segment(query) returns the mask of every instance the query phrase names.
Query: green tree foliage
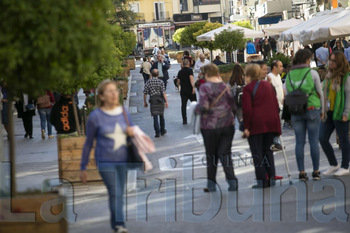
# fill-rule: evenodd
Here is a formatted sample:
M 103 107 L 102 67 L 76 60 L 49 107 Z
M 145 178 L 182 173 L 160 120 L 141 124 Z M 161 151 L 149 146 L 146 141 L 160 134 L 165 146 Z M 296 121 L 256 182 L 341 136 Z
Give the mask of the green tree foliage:
M 244 33 L 240 30 L 229 31 L 225 29 L 221 32 L 220 33 L 215 35 L 215 39 L 214 42 L 215 46 L 223 51 L 226 51 L 227 54 L 232 54 L 232 52 L 238 49 L 244 49 L 245 45 Z
M 208 32 L 223 26 L 221 23 L 215 23 L 207 22 L 202 28 L 193 34 L 194 38 Z M 211 51 L 217 48 L 215 43 L 213 42 L 215 41 L 204 41 L 198 42 L 196 39 L 195 45 L 201 47 L 203 50 L 203 48 L 207 48 Z
M 20 0 L 1 0 L 0 5 L 1 12 L 0 19 L 0 65 L 1 75 L 7 82 L 11 91 L 22 91 L 26 93 L 35 95 L 41 93 L 45 89 L 55 89 L 58 85 L 67 92 L 71 92 L 71 88 L 80 86 L 89 79 L 90 75 L 94 73 L 110 55 L 112 42 L 108 36 L 111 32 L 111 27 L 106 20 L 109 16 L 106 12 L 113 12 L 110 0 L 88 0 L 80 1 L 62 0 L 58 1 L 50 0 L 24 1 Z
M 186 28 L 180 28 L 176 30 L 172 38 L 173 40 L 174 41 L 180 44 L 183 33 L 185 29 Z
M 184 30 L 181 34 L 181 37 L 179 43 L 182 45 L 195 45 L 197 41 L 195 36 L 193 35 L 200 30 L 205 26 L 206 22 L 196 22 L 198 23 L 194 23 L 189 26 L 186 26 Z
M 134 32 L 124 32 L 122 28 L 123 27 L 117 26 L 119 25 L 116 25 L 112 26 L 112 35 L 114 43 L 116 47 L 121 58 L 128 57 L 126 56 L 130 55 L 135 46 L 136 42 L 136 36 Z
M 254 29 L 249 20 L 244 20 L 242 21 L 237 21 L 233 23 L 235 25 L 250 29 L 254 30 L 252 29 Z
M 292 59 L 287 55 L 280 53 L 274 53 L 272 57 L 267 61 L 267 65 L 270 66 L 273 61 L 277 60 L 281 61 L 284 67 L 286 67 L 292 63 Z
M 116 24 L 121 26 L 123 30 L 129 30 L 136 24 L 135 20 L 138 14 L 130 10 L 130 3 L 129 5 L 130 0 L 112 0 L 113 3 L 115 7 L 114 16 L 110 21 L 112 24 Z

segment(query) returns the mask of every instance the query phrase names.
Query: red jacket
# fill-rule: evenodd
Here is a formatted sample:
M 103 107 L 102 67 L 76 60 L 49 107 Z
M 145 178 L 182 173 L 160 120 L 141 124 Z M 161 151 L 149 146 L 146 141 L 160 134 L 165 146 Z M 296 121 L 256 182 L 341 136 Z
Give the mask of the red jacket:
M 270 83 L 266 81 L 261 81 L 253 99 L 252 98 L 253 90 L 255 85 L 257 81 L 253 81 L 244 87 L 242 101 L 243 115 L 244 129 L 248 129 L 250 131 L 250 135 L 254 135 L 266 133 L 272 133 L 281 134 L 281 124 L 279 114 L 279 109 L 275 91 Z

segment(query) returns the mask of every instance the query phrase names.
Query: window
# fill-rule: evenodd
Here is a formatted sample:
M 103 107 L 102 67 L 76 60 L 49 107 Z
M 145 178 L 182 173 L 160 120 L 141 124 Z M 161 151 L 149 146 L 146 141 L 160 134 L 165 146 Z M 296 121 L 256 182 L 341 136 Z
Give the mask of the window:
M 154 5 L 155 10 L 154 13 L 155 11 L 154 18 L 156 20 L 164 20 L 165 18 L 165 9 L 164 2 L 155 2 Z
M 137 3 L 130 3 L 129 6 L 130 4 L 130 9 L 131 11 L 136 13 L 140 13 L 140 3 L 136 2 Z
M 186 0 L 180 0 L 180 11 L 188 11 L 188 1 Z
M 234 15 L 234 2 L 233 1 L 229 1 L 229 3 L 230 15 Z
M 220 0 L 199 0 L 199 5 L 207 5 L 216 4 L 220 4 Z

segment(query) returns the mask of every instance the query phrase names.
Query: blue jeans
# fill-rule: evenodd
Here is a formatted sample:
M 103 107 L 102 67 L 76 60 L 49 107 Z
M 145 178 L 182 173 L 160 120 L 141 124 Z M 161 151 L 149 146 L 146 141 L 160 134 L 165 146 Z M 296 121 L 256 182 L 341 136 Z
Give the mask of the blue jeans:
M 51 108 L 47 108 L 43 109 L 38 109 L 38 111 L 40 118 L 41 126 L 41 130 L 45 130 L 46 124 L 47 123 L 48 134 L 49 136 L 52 135 L 52 126 L 50 122 L 50 120 Z
M 293 123 L 296 141 L 295 151 L 298 169 L 300 171 L 305 171 L 304 166 L 304 149 L 306 137 L 306 130 L 308 133 L 310 147 L 311 157 L 313 165 L 313 170 L 316 171 L 319 169 L 319 151 L 318 140 L 320 121 L 320 110 L 315 109 L 313 110 L 307 110 L 306 114 L 300 115 L 291 115 L 291 119 Z
M 154 125 L 155 134 L 158 135 L 165 132 L 165 122 L 164 115 L 156 115 L 154 117 L 153 115 Z M 159 116 L 160 120 L 160 126 L 159 128 L 158 117 Z
M 99 172 L 103 180 L 103 181 L 107 188 L 109 197 L 109 206 L 111 214 L 111 228 L 115 231 L 117 226 L 121 226 L 125 227 L 125 222 L 123 206 L 124 208 L 124 197 L 126 180 L 127 168 L 125 164 L 120 164 L 112 163 L 110 164 L 102 164 L 104 165 L 99 164 Z
M 338 135 L 342 153 L 342 160 L 341 167 L 347 169 L 349 168 L 349 138 L 348 134 L 349 130 L 349 121 L 344 122 L 335 120 L 333 120 L 333 112 L 327 112 L 327 118 L 326 122 L 320 124 L 320 129 L 319 140 L 323 150 L 326 155 L 330 165 L 333 166 L 337 166 L 338 164 L 337 160 L 335 156 L 334 151 L 329 141 L 332 134 L 335 128 Z

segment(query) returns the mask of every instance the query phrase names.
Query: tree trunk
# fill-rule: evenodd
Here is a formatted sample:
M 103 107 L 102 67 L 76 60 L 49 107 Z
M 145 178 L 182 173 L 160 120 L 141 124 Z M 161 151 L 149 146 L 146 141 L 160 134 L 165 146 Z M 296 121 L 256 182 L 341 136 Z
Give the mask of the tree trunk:
M 3 143 L 3 132 L 1 125 L 0 128 L 0 194 L 3 191 L 5 191 L 5 177 L 3 169 L 4 154 L 4 150 L 1 148 L 4 148 Z M 0 122 L 1 120 L 1 114 L 0 115 Z M 0 104 L 2 104 L 1 101 Z M 0 112 L 1 113 L 1 110 Z
M 213 50 L 210 50 L 210 61 L 213 61 Z
M 76 129 L 78 133 L 79 136 L 81 136 L 81 131 L 80 124 L 78 116 L 77 108 L 74 97 L 74 93 L 72 96 L 72 103 L 74 115 L 75 120 L 76 124 Z
M 13 106 L 12 101 L 13 99 L 10 94 L 10 98 L 8 98 L 8 122 L 9 130 L 8 134 L 9 142 L 9 152 L 10 170 L 10 179 L 11 193 L 11 197 L 17 196 L 16 195 L 16 172 L 15 145 L 14 131 L 13 114 Z

